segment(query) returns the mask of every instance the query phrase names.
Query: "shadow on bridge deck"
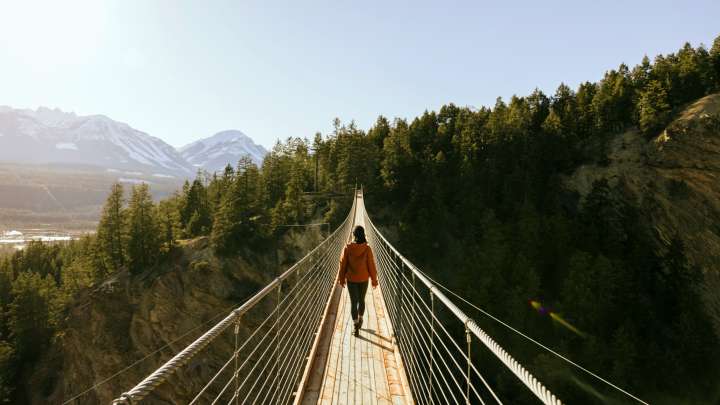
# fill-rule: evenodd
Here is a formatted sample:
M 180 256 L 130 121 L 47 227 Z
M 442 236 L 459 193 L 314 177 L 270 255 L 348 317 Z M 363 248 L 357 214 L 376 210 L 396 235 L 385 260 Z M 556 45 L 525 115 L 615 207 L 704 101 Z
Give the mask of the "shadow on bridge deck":
M 308 383 L 300 400 L 301 404 L 409 404 L 413 403 L 407 387 L 402 362 L 392 337 L 392 327 L 390 321 L 386 316 L 387 311 L 380 288 L 374 290 L 369 287 L 366 299 L 365 321 L 359 337 L 353 336 L 353 325 L 349 310 L 350 300 L 346 288 L 336 287 L 330 303 L 308 379 Z M 355 223 L 364 226 L 364 205 L 359 195 Z

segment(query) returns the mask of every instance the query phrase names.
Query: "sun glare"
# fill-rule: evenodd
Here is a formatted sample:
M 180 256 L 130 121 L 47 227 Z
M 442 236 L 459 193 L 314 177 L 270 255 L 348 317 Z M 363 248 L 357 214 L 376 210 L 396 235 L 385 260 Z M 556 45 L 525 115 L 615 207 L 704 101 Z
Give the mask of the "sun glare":
M 103 31 L 106 21 L 106 14 L 102 2 L 89 0 L 51 1 L 32 0 L 4 2 L 0 6 L 0 42 L 2 50 L 8 57 L 24 64 L 30 69 L 44 71 L 51 70 L 59 64 L 68 64 L 79 63 L 90 58 L 101 42 Z

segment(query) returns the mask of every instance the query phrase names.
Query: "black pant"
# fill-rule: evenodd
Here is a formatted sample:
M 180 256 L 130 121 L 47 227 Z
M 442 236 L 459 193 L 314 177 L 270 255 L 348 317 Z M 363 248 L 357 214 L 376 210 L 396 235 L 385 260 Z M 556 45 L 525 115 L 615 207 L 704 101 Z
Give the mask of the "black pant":
M 359 315 L 363 315 L 365 310 L 365 296 L 367 291 L 368 285 L 368 281 L 360 283 L 356 283 L 347 281 L 347 286 L 350 297 L 351 303 L 351 314 L 353 320 L 357 320 Z

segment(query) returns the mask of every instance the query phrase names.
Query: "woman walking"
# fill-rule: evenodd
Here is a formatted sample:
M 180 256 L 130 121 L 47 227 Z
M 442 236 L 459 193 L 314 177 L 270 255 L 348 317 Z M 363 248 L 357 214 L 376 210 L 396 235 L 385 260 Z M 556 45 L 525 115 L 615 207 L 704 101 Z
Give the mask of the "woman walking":
M 368 285 L 368 280 L 371 279 L 373 288 L 378 286 L 376 266 L 372 250 L 368 244 L 365 236 L 365 232 L 363 226 L 356 226 L 353 231 L 354 242 L 346 245 L 342 254 L 338 279 L 339 284 L 343 287 L 347 284 L 351 302 L 351 313 L 355 328 L 354 335 L 358 336 L 363 320 L 363 316 L 365 309 L 365 297 Z

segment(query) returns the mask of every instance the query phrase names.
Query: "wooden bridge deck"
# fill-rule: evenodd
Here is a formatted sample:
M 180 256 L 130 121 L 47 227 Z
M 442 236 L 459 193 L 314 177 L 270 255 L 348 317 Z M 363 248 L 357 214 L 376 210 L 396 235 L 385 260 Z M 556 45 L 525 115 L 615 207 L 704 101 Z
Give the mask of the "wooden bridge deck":
M 369 288 L 366 297 L 366 308 L 363 326 L 358 337 L 353 336 L 354 328 L 349 309 L 350 301 L 347 288 L 336 287 L 328 307 L 316 352 L 309 372 L 307 385 L 298 402 L 305 404 L 413 404 L 408 388 L 401 359 L 392 338 L 392 328 L 380 289 Z M 364 225 L 363 205 L 359 203 L 355 224 Z

